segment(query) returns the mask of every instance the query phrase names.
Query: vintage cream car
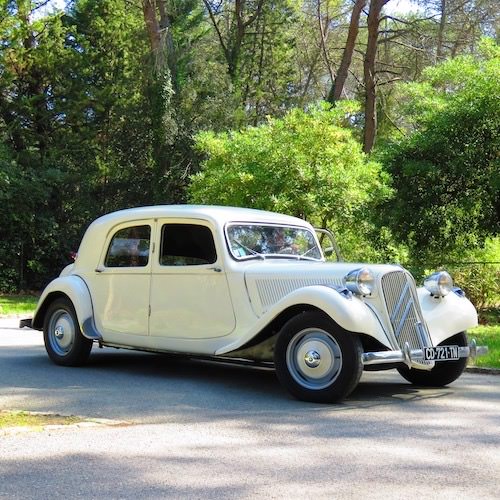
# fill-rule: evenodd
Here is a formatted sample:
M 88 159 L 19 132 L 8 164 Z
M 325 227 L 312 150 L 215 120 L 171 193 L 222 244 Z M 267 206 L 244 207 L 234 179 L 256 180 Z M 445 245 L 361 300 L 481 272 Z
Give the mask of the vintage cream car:
M 476 310 L 446 272 L 434 273 L 420 289 L 406 270 L 396 265 L 372 265 L 341 262 L 326 262 L 322 246 L 334 246 L 333 240 L 324 231 L 318 235 L 310 224 L 298 218 L 262 211 L 227 207 L 178 205 L 135 208 L 104 215 L 92 223 L 83 237 L 76 260 L 45 288 L 33 318 L 20 323 L 43 331 L 46 350 L 54 363 L 70 366 L 79 365 L 87 360 L 94 342 L 102 346 L 179 354 L 224 360 L 244 360 L 274 366 L 279 380 L 296 398 L 318 402 L 334 402 L 346 397 L 357 385 L 363 369 L 396 368 L 405 379 L 417 385 L 442 386 L 454 381 L 464 370 L 468 358 L 486 350 L 468 343 L 465 330 L 477 324 Z

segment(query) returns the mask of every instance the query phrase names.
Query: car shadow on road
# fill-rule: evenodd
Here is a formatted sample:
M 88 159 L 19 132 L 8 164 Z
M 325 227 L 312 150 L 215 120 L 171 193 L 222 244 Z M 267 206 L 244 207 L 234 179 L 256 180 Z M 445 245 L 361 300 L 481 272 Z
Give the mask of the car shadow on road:
M 0 402 L 16 401 L 16 407 L 27 404 L 27 409 L 85 415 L 91 417 L 106 417 L 137 422 L 160 421 L 166 416 L 196 419 L 197 415 L 205 412 L 239 418 L 247 414 L 264 413 L 282 415 L 287 412 L 339 412 L 398 404 L 407 407 L 413 402 L 445 397 L 453 393 L 454 388 L 421 389 L 404 382 L 395 372 L 366 372 L 354 392 L 342 403 L 327 405 L 297 401 L 279 383 L 273 369 L 237 365 L 156 354 L 112 349 L 94 350 L 87 365 L 79 368 L 66 368 L 52 364 L 41 347 L 28 347 L 21 349 L 5 347 L 0 352 L 0 362 L 4 367 L 0 392 Z
M 212 390 L 223 395 L 224 391 L 233 390 L 244 391 L 262 399 L 276 398 L 283 400 L 296 401 L 279 383 L 273 368 L 190 358 L 186 356 L 175 356 L 143 353 L 142 354 L 120 352 L 105 352 L 91 358 L 90 365 L 95 369 L 107 371 L 111 370 L 143 377 L 152 377 L 157 380 L 173 379 L 180 383 L 184 381 L 196 382 L 203 385 L 210 384 Z M 394 370 L 392 373 L 384 372 L 377 373 L 371 372 L 364 373 L 359 385 L 343 405 L 386 404 L 392 402 L 399 403 L 426 397 L 425 392 L 401 379 L 401 382 L 394 382 Z M 439 395 L 446 395 L 450 391 L 443 389 Z M 302 404 L 317 405 L 313 403 L 298 402 Z

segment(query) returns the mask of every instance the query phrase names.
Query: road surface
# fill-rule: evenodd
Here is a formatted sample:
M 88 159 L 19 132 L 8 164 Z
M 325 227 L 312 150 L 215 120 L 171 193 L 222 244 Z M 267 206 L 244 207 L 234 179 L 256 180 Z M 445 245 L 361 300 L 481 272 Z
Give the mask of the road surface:
M 394 372 L 365 373 L 350 399 L 339 405 L 320 405 L 295 401 L 280 386 L 273 371 L 187 360 L 173 360 L 165 356 L 94 348 L 89 365 L 83 368 L 64 368 L 53 365 L 45 355 L 41 332 L 15 329 L 13 321 L 0 320 L 0 409 L 19 409 L 126 421 L 127 425 L 56 429 L 33 432 L 0 434 L 0 498 L 206 498 L 342 498 L 381 498 L 500 499 L 500 376 L 467 373 L 448 388 L 422 390 L 409 385 Z

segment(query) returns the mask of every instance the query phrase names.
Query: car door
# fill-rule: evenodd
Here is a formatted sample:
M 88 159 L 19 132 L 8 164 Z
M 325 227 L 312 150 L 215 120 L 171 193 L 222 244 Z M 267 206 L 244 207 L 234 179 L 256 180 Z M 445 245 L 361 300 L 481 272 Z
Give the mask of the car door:
M 134 221 L 118 225 L 109 233 L 100 258 L 100 262 L 95 271 L 95 275 L 89 282 L 93 303 L 96 326 L 103 336 L 105 341 L 121 343 L 131 341 L 124 336 L 148 336 L 149 299 L 151 266 L 151 236 L 153 232 L 153 224 L 149 221 Z
M 222 262 L 221 249 L 216 248 L 213 231 L 208 222 L 176 219 L 158 221 L 157 239 L 160 243 L 160 247 L 154 258 L 151 280 L 151 296 L 150 337 L 167 337 L 181 339 L 206 339 L 228 335 L 235 328 L 235 319 L 227 281 Z

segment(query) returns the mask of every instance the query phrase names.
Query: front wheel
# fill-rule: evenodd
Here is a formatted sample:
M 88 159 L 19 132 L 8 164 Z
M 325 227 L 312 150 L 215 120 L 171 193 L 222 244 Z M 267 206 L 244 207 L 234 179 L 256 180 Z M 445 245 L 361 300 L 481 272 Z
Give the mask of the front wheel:
M 92 346 L 92 340 L 88 339 L 82 335 L 73 305 L 69 299 L 62 298 L 54 301 L 49 307 L 45 316 L 44 325 L 44 341 L 46 350 L 50 358 L 55 364 L 67 366 L 78 366 L 84 364 L 89 357 Z
M 430 387 L 440 387 L 445 386 L 456 380 L 463 372 L 467 364 L 467 358 L 459 358 L 458 360 L 437 362 L 433 368 L 429 371 L 415 369 L 411 369 L 406 366 L 396 368 L 403 378 L 415 385 Z M 449 345 L 468 346 L 468 341 L 465 332 L 461 332 L 438 345 Z
M 312 402 L 327 403 L 336 402 L 343 399 L 351 393 L 359 382 L 363 368 L 361 360 L 362 352 L 361 342 L 357 336 L 338 327 L 329 317 L 322 313 L 314 311 L 309 311 L 301 314 L 288 321 L 281 330 L 276 343 L 274 357 L 277 376 L 283 386 L 293 395 L 299 399 Z

